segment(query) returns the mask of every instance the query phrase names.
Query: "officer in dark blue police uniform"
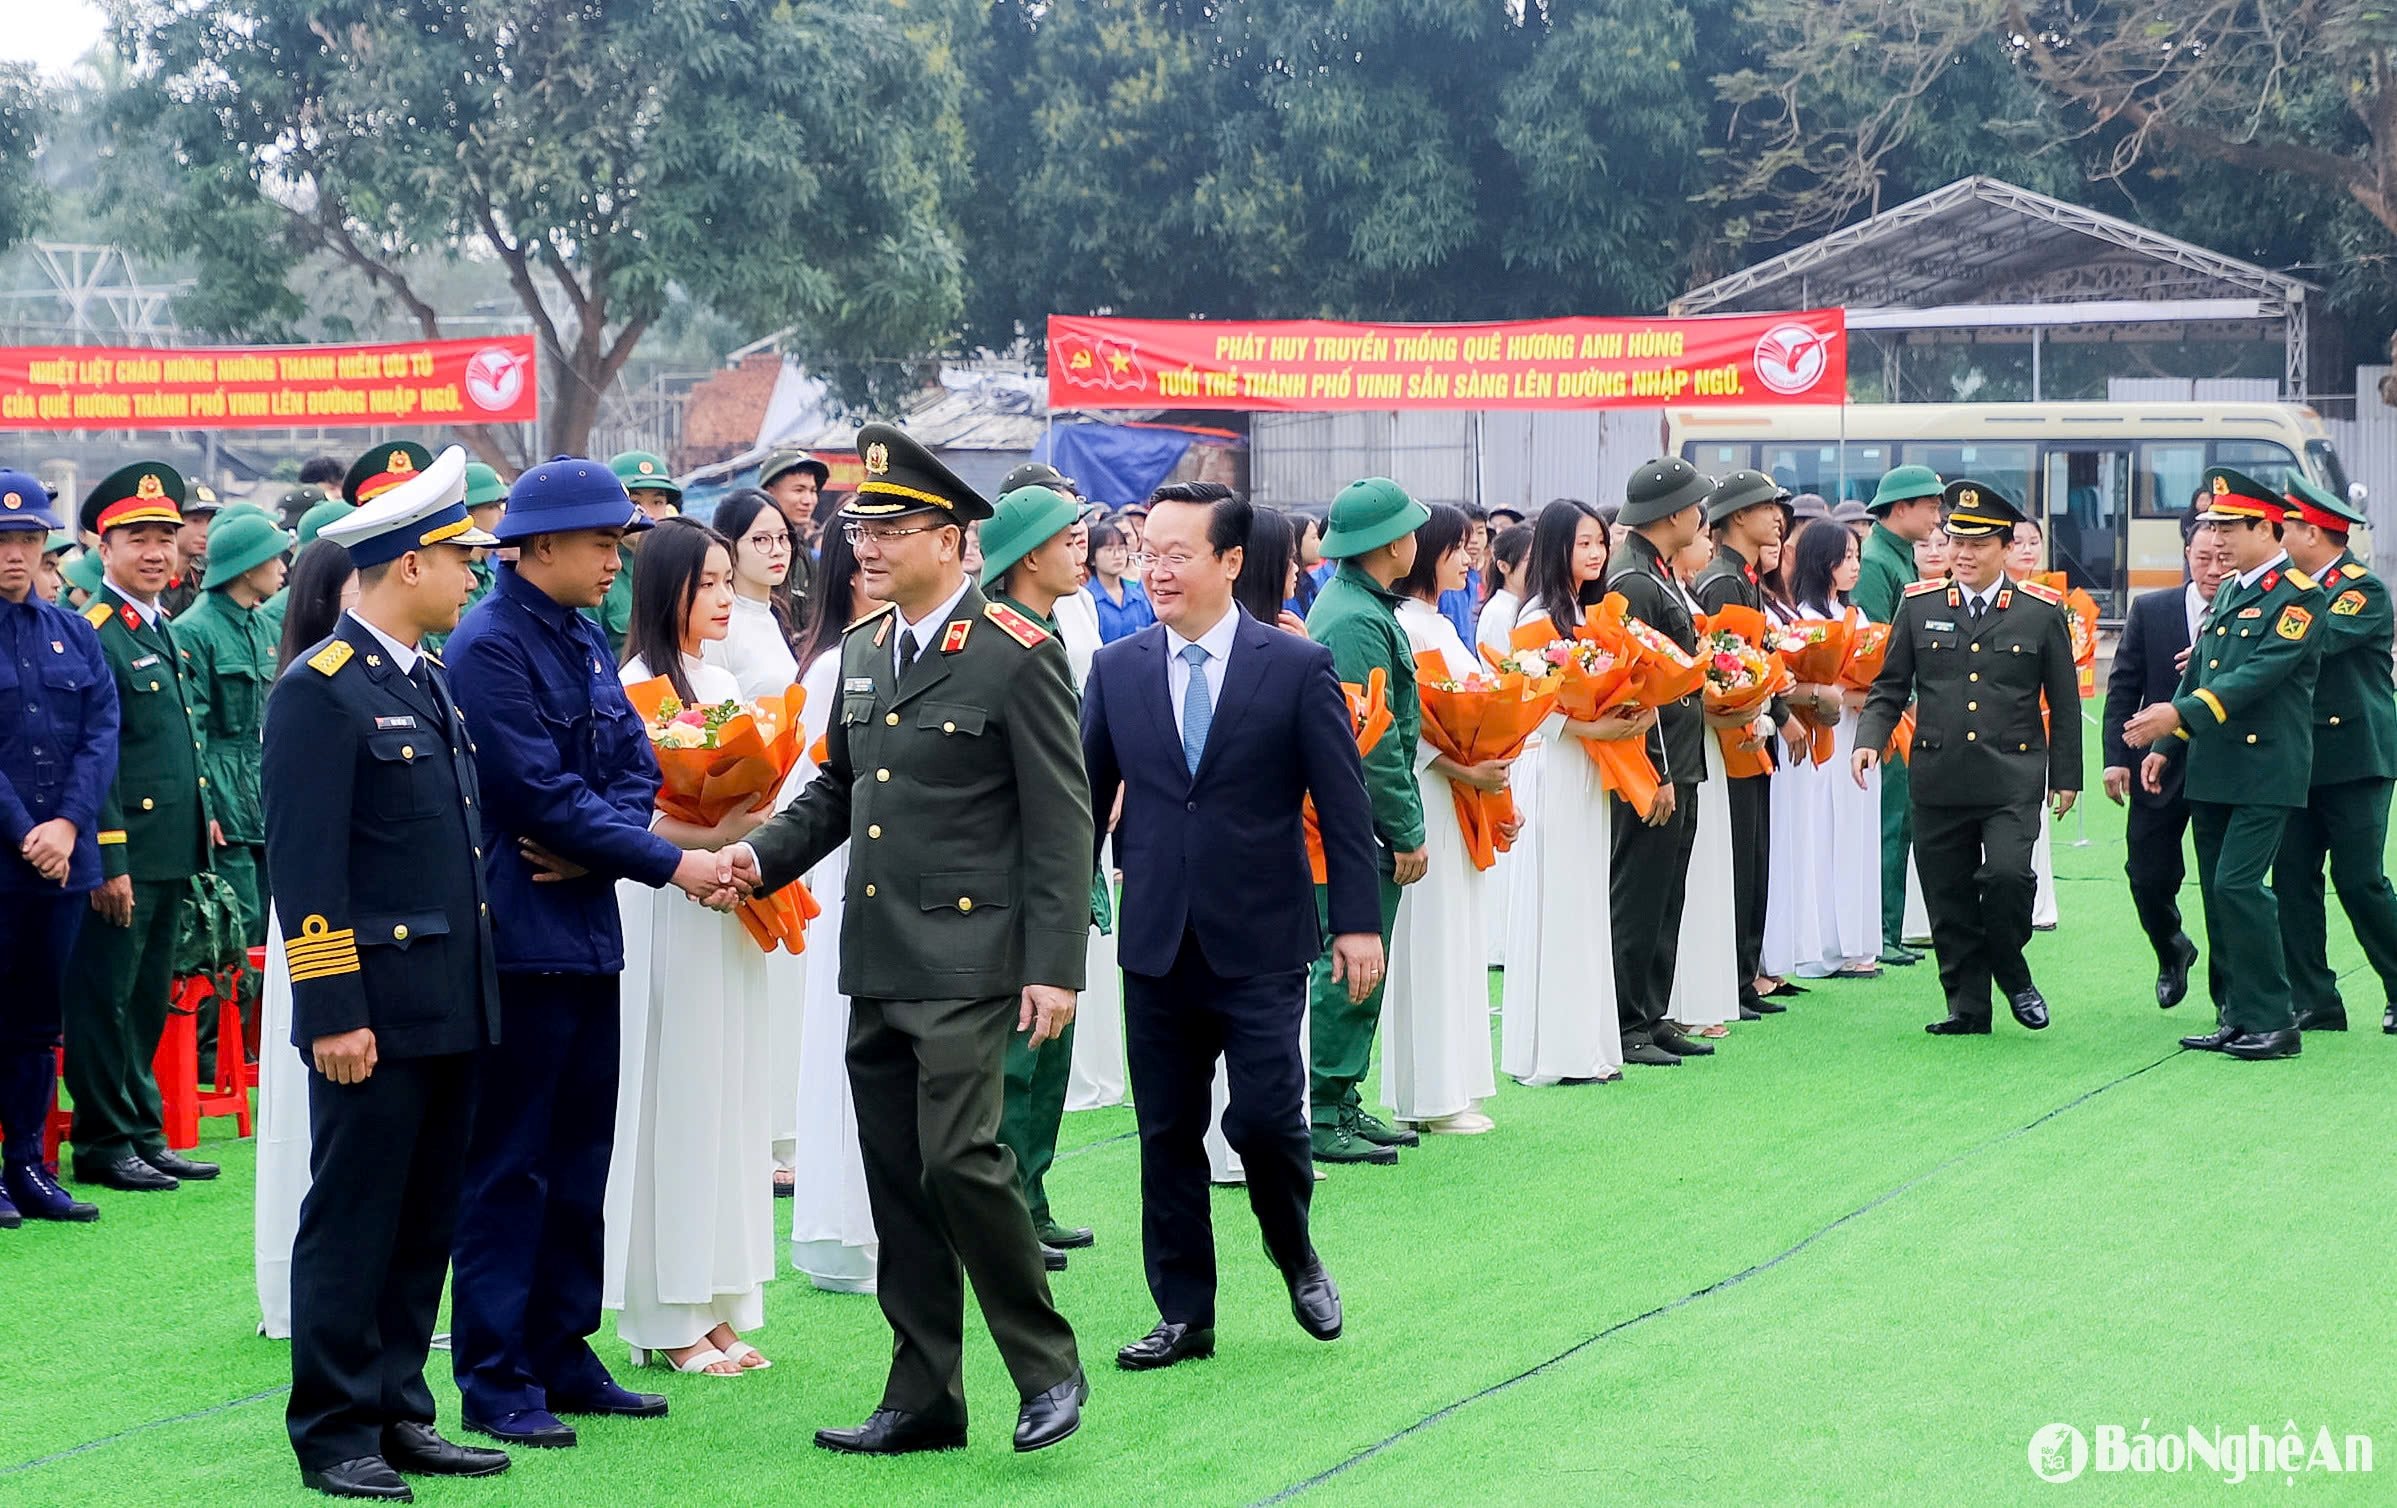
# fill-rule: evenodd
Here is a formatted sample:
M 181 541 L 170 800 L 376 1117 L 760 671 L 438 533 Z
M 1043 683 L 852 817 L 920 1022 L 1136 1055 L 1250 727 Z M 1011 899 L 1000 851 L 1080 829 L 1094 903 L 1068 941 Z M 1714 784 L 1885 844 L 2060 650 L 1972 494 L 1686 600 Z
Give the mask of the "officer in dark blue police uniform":
M 14 1228 L 22 1219 L 91 1220 L 98 1209 L 66 1195 L 44 1169 L 43 1128 L 52 1093 L 66 963 L 102 871 L 97 842 L 99 815 L 115 774 L 119 712 L 114 686 L 96 631 L 77 614 L 43 599 L 36 588 L 39 564 L 57 520 L 44 486 L 24 472 L 0 469 L 0 839 L 0 959 L 5 959 L 11 982 L 0 993 L 0 1133 L 4 1133 L 4 1165 L 0 1165 L 0 1228 Z
M 612 1149 L 619 1063 L 619 979 L 624 963 L 615 881 L 626 878 L 707 898 L 717 890 L 717 857 L 679 849 L 648 830 L 660 777 L 642 722 L 629 704 L 602 631 L 580 611 L 603 600 L 620 567 L 623 536 L 650 526 L 606 463 L 564 456 L 527 470 L 511 488 L 497 537 L 519 553 L 446 644 L 445 656 L 472 739 L 484 792 L 482 849 L 498 948 L 503 1037 L 479 1064 L 453 1295 L 453 1363 L 467 1427 L 510 1444 L 571 1447 L 576 1435 L 556 1414 L 664 1415 L 666 1398 L 620 1388 L 586 1342 L 600 1324 L 604 1243 L 602 1203 Z
M 463 504 L 465 453 L 453 446 L 436 462 L 326 528 L 321 536 L 346 546 L 359 575 L 360 600 L 278 680 L 263 723 L 263 804 L 273 902 L 283 920 L 292 991 L 293 1045 L 308 1062 L 312 1185 L 301 1207 L 291 1266 L 293 1381 L 286 1424 L 306 1485 L 333 1496 L 406 1501 L 411 1492 L 399 1473 L 484 1476 L 507 1468 L 506 1454 L 443 1440 L 423 1374 L 454 1233 L 475 1060 L 498 1033 L 498 981 L 480 860 L 480 796 L 470 743 L 439 663 L 420 651 L 423 636 L 453 627 L 473 583 L 469 551 L 495 541 L 472 526 Z

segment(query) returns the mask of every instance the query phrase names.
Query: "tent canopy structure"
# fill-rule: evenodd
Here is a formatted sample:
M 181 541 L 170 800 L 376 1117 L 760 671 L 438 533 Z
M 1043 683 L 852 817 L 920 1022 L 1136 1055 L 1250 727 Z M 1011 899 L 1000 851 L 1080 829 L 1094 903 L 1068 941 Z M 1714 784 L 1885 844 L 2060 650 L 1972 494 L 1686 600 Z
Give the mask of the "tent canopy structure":
M 1991 178 L 1972 176 L 1684 294 L 1668 307 L 1676 315 L 1844 305 L 1851 332 L 1881 332 L 1885 391 L 1896 393 L 1900 353 L 1909 342 L 1956 339 L 2030 345 L 2035 399 L 2041 347 L 2048 342 L 2104 340 L 2278 340 L 2285 396 L 2307 393 L 2309 282 L 2247 263 L 2112 216 Z M 1860 350 L 1851 360 L 1859 376 L 1871 366 Z

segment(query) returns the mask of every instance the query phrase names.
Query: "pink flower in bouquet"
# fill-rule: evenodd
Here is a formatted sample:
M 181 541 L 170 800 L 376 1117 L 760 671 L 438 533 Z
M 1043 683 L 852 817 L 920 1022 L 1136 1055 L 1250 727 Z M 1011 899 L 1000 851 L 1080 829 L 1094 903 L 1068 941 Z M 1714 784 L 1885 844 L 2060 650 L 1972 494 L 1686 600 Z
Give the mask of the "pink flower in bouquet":
M 1572 654 L 1571 647 L 1562 642 L 1551 643 L 1544 655 L 1550 664 L 1561 667 L 1570 661 Z
M 674 722 L 698 726 L 703 726 L 705 721 L 704 715 L 699 709 L 690 708 L 683 711 L 675 717 Z
M 1715 671 L 1725 676 L 1736 676 L 1742 670 L 1742 663 L 1737 655 L 1726 651 L 1717 651 L 1712 658 L 1712 665 Z

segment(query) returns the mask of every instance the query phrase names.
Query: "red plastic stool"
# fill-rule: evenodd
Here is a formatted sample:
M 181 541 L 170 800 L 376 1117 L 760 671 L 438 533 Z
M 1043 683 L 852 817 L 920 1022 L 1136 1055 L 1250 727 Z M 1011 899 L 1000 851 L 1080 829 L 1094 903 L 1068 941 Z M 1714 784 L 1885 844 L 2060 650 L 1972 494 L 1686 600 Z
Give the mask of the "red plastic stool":
M 199 1120 L 205 1116 L 235 1116 L 239 1136 L 251 1135 L 250 1074 L 244 1057 L 238 981 L 220 998 L 207 976 L 192 976 L 178 981 L 154 1065 L 162 1103 L 163 1134 L 170 1149 L 180 1151 L 199 1145 Z M 219 1019 L 217 1084 L 204 1093 L 197 1080 L 196 1016 L 211 998 L 218 998 Z
M 65 1054 L 63 1046 L 56 1049 L 56 1070 L 50 1104 L 44 1127 L 44 1160 L 53 1175 L 57 1173 L 60 1147 L 70 1136 L 73 1117 L 71 1110 L 59 1108 L 60 1087 L 64 1081 Z

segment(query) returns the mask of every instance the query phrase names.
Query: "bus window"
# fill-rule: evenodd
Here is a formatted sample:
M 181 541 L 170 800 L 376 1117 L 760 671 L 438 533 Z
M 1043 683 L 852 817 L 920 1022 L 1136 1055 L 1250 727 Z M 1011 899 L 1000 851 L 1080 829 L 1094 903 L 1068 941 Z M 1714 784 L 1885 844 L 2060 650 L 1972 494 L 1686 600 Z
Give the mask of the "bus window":
M 1744 442 L 1687 442 L 1683 447 L 1683 456 L 1703 474 L 1719 478 L 1733 471 L 1748 468 L 1752 465 L 1753 446 Z
M 2011 502 L 2036 517 L 2038 500 L 2032 495 L 2033 447 L 2028 443 L 1909 442 L 1903 447 L 1903 461 L 1928 466 L 1945 481 L 1967 478 L 1995 485 Z
M 2348 498 L 2350 482 L 2341 461 L 2330 441 L 2321 439 L 2305 441 L 2306 455 L 2316 482 L 2342 499 Z
M 1798 443 L 1767 443 L 1762 447 L 1764 459 L 1761 468 L 1792 493 L 1814 492 L 1833 504 L 1846 499 L 1870 501 L 1882 475 L 1894 466 L 1895 445 L 1879 441 L 1851 441 L 1846 444 L 1843 462 L 1841 446 L 1835 441 Z
M 2252 440 L 2221 440 L 2213 443 L 2214 464 L 2233 468 L 2245 473 L 2266 487 L 2285 492 L 2289 475 L 2302 473 L 2295 456 L 2286 446 L 2276 442 Z
M 2182 443 L 2147 443 L 2140 448 L 2140 471 L 2136 493 L 2137 517 L 2178 519 L 2188 512 L 2201 486 L 2207 462 L 2204 442 Z

